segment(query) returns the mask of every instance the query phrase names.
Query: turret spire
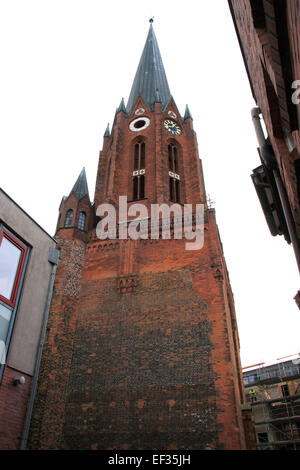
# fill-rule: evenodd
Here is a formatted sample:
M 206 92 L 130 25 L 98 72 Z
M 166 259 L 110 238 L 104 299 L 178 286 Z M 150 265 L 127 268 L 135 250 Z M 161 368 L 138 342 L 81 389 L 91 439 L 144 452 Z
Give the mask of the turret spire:
M 157 91 L 158 89 L 162 106 L 164 110 L 171 98 L 171 95 L 159 48 L 152 24 L 153 24 L 153 17 L 150 20 L 150 26 L 147 38 L 133 83 L 127 106 L 127 113 L 130 113 L 139 95 L 140 94 L 150 109 L 153 109 L 153 104 L 157 99 Z
M 192 119 L 193 119 L 188 106 L 187 104 L 186 106 L 184 118 L 184 120 L 189 119 L 187 118 Z
M 104 137 L 110 137 L 110 131 L 109 124 L 108 122 L 104 135 Z
M 124 99 L 123 97 L 122 99 L 118 108 L 117 107 L 117 112 L 122 111 L 126 113 L 126 109 Z
M 71 192 L 75 194 L 79 200 L 83 198 L 86 195 L 90 196 L 89 195 L 88 187 L 87 182 L 85 168 L 83 168 Z

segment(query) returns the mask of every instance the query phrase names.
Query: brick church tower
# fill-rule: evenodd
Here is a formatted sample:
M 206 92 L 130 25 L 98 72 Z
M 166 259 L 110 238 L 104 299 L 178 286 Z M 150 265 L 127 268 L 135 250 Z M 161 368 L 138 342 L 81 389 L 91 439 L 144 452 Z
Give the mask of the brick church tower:
M 99 160 L 94 202 L 90 201 L 84 169 L 80 174 L 69 196 L 62 199 L 56 235 L 60 256 L 44 345 L 37 389 L 27 444 L 27 449 L 204 449 L 207 444 L 214 449 L 245 449 L 245 440 L 242 413 L 244 395 L 239 354 L 239 343 L 233 298 L 215 217 L 215 211 L 207 206 L 202 167 L 191 115 L 188 106 L 182 118 L 170 92 L 152 23 L 150 28 L 127 105 L 122 101 L 116 112 L 111 130 L 107 127 Z M 204 207 L 204 243 L 200 250 L 186 249 L 186 240 L 173 237 L 166 239 L 162 236 L 162 217 L 158 237 L 144 236 L 137 239 L 118 236 L 127 224 L 117 215 L 116 238 L 100 239 L 96 232 L 102 216 L 97 208 L 104 204 L 111 204 L 119 215 L 120 196 L 126 196 L 128 212 L 138 202 L 148 213 L 150 218 L 141 217 L 149 228 L 151 224 L 151 208 L 153 204 L 170 206 L 175 203 L 183 209 L 185 204 L 191 204 L 195 212 L 196 203 Z

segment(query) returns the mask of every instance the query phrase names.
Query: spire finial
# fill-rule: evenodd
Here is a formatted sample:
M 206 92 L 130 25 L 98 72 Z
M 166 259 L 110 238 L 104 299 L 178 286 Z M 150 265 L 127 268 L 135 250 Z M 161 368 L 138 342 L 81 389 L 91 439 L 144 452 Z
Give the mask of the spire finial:
M 154 22 L 154 15 L 153 17 L 149 19 L 149 22 L 152 23 Z

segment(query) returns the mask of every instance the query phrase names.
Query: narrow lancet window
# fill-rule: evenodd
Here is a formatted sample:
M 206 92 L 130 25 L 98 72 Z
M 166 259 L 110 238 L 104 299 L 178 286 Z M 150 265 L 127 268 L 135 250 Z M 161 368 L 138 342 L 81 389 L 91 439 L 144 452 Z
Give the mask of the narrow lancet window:
M 137 176 L 133 177 L 133 200 L 137 200 L 138 198 L 138 182 L 139 178 L 140 177 Z
M 145 143 L 142 143 L 140 149 L 140 169 L 145 169 Z
M 174 191 L 173 182 L 173 178 L 170 177 L 169 180 L 169 186 L 170 196 L 170 200 L 173 201 L 174 199 Z
M 139 198 L 142 199 L 145 197 L 145 176 L 143 175 L 142 174 L 139 178 L 139 184 L 140 182 L 139 187 L 140 185 L 139 190 Z
M 177 147 L 173 144 L 168 144 L 168 163 L 169 173 L 169 197 L 172 202 L 179 203 L 180 201 L 180 178 L 178 174 L 178 152 Z
M 71 209 L 69 210 L 68 210 L 66 215 L 65 222 L 65 227 L 70 227 L 72 223 L 73 215 L 73 210 Z
M 81 230 L 85 230 L 85 224 L 86 216 L 85 212 L 80 212 L 78 222 L 78 228 Z
M 144 142 L 137 142 L 134 147 L 134 160 L 133 191 L 133 200 L 137 200 L 145 198 L 145 177 L 146 153 L 146 147 Z
M 135 144 L 134 151 L 134 170 L 146 169 L 145 168 L 145 143 L 143 142 L 139 142 Z

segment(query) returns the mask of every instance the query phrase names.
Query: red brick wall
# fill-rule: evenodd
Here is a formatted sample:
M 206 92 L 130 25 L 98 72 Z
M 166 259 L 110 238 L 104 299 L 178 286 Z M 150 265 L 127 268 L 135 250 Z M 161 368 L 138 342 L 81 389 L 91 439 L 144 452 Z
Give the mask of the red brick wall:
M 244 409 L 243 412 L 243 421 L 244 425 L 246 442 L 247 450 L 256 450 L 256 439 L 254 422 L 252 416 L 251 408 L 249 409 Z
M 70 261 L 75 245 L 70 241 L 62 243 L 61 257 L 63 265 L 59 265 L 54 298 L 52 305 L 48 338 L 44 348 L 39 392 L 31 430 L 29 448 L 98 449 L 118 448 L 141 449 L 202 449 L 208 443 L 217 449 L 239 449 L 245 447 L 240 407 L 241 401 L 241 377 L 236 336 L 235 313 L 230 310 L 227 295 L 231 292 L 212 211 L 209 216 L 204 247 L 200 252 L 186 251 L 182 240 L 106 241 L 92 240 L 87 246 L 85 257 L 80 246 L 80 267 L 77 259 L 78 277 L 76 283 Z M 127 284 L 127 288 L 120 288 L 120 281 L 135 281 Z M 79 288 L 75 299 L 74 284 Z
M 77 313 L 77 307 L 81 285 L 82 270 L 85 254 L 85 244 L 80 240 L 70 240 L 66 239 L 58 239 L 58 247 L 61 251 L 55 282 L 52 302 L 47 327 L 38 383 L 38 393 L 33 412 L 33 426 L 35 433 L 32 437 L 31 445 L 40 449 L 56 449 L 61 447 L 61 432 L 65 408 L 67 386 L 71 368 L 72 353 Z M 61 233 L 69 233 L 68 230 L 62 230 Z
M 19 450 L 24 423 L 31 385 L 32 377 L 6 366 L 0 387 L 0 450 Z M 25 377 L 25 384 L 14 385 L 13 380 L 21 375 Z

